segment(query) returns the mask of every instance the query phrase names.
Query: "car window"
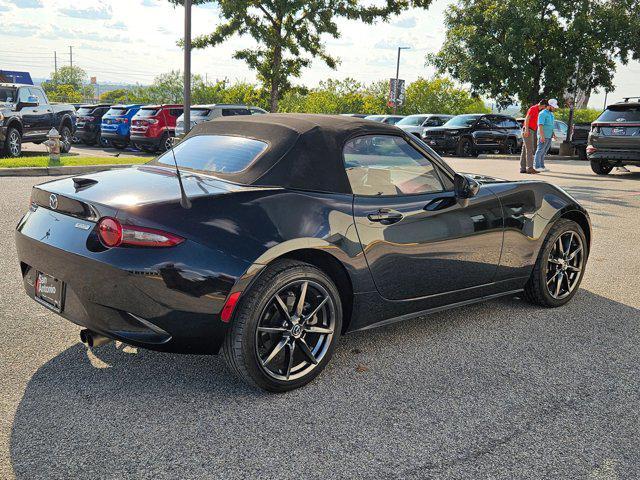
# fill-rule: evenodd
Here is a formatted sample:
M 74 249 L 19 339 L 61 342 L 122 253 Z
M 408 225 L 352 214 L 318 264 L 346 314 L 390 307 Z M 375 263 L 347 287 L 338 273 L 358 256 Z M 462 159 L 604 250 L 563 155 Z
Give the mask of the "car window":
M 484 118 L 479 119 L 476 125 L 476 127 L 481 128 L 490 128 L 492 127 L 492 123 L 489 121 L 487 117 L 482 117 Z
M 412 116 L 405 117 L 398 121 L 396 125 L 415 126 L 419 126 L 423 124 L 428 117 L 411 115 Z
M 209 173 L 237 173 L 248 167 L 267 147 L 267 143 L 244 137 L 224 135 L 198 135 L 184 140 L 174 147 L 173 151 L 178 165 L 182 168 Z M 174 162 L 173 155 L 170 151 L 156 159 L 151 163 L 173 166 Z
M 636 122 L 640 121 L 640 106 L 627 106 L 621 105 L 619 106 L 609 106 L 600 116 L 596 121 L 599 122 Z
M 169 112 L 170 116 L 174 117 L 178 117 L 183 114 L 183 109 L 180 109 L 176 108 L 174 109 L 170 109 Z
M 114 108 L 112 107 L 107 111 L 105 115 L 108 116 L 118 116 L 125 115 L 127 111 L 127 109 L 123 108 Z
M 23 103 L 27 103 L 29 102 L 29 98 L 31 95 L 29 88 L 20 88 L 19 90 L 18 97 L 18 101 Z
M 42 105 L 47 103 L 46 102 L 44 94 L 39 88 L 30 87 L 29 89 L 31 97 L 32 96 L 37 97 L 38 101 L 38 105 Z
M 155 109 L 151 108 L 151 109 L 146 108 L 142 108 L 136 113 L 136 117 L 142 117 L 140 118 L 148 117 L 152 117 L 157 115 L 159 111 L 159 109 Z
M 228 116 L 247 115 L 251 115 L 251 113 L 249 109 L 245 108 L 223 108 L 221 112 L 222 117 L 223 116 Z
M 555 130 L 558 130 L 563 133 L 566 134 L 568 130 L 568 126 L 562 122 L 558 121 L 556 121 L 554 127 Z
M 383 123 L 394 125 L 398 123 L 404 117 L 386 117 L 383 121 Z
M 503 117 L 505 118 L 501 118 L 499 125 L 502 128 L 511 129 L 515 129 L 519 128 L 518 124 L 515 119 L 509 118 Z
M 401 137 L 386 135 L 369 135 L 358 137 L 348 141 L 344 148 L 344 158 L 346 171 L 354 194 L 370 196 L 391 195 L 406 195 L 442 191 L 443 188 L 433 164 Z

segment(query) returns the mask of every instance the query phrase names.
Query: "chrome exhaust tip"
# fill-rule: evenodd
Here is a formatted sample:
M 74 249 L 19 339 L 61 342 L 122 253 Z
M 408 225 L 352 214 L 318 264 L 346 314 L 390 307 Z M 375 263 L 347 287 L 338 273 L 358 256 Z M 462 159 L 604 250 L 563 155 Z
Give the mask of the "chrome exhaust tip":
M 112 341 L 112 339 L 108 337 L 99 334 L 88 329 L 84 329 L 80 331 L 80 338 L 81 342 L 85 344 L 90 348 L 100 346 L 108 343 Z

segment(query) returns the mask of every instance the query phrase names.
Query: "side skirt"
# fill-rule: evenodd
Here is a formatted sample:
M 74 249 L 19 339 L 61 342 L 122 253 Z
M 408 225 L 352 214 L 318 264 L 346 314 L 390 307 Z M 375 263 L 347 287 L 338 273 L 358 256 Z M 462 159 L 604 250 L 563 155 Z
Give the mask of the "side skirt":
M 353 330 L 351 331 L 362 331 L 387 325 L 402 321 L 411 319 L 426 315 L 459 307 L 482 302 L 518 293 L 523 291 L 523 288 L 492 294 L 446 305 L 410 313 L 387 319 Z

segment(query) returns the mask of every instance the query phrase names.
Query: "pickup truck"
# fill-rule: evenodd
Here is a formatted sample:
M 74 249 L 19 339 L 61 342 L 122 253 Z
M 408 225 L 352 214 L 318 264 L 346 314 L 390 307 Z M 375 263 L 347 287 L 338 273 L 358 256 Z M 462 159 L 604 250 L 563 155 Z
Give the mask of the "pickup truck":
M 20 157 L 22 150 L 22 144 L 29 142 L 39 144 L 47 139 L 47 135 L 51 128 L 55 127 L 61 135 L 61 153 L 68 153 L 71 147 L 71 139 L 76 127 L 76 119 L 75 110 L 72 105 L 60 104 L 50 104 L 42 88 L 31 85 L 0 83 L 0 155 L 11 157 Z

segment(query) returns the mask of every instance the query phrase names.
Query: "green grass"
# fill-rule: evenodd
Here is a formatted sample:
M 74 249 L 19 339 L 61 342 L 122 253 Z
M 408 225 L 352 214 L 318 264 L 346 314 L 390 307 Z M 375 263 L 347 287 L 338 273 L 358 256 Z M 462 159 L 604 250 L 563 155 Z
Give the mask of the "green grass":
M 0 168 L 35 167 L 75 166 L 84 165 L 106 165 L 135 164 L 140 164 L 148 162 L 152 158 L 130 156 L 122 157 L 102 157 L 80 156 L 61 156 L 60 161 L 55 163 L 51 162 L 48 156 L 32 156 L 17 158 L 0 158 Z

